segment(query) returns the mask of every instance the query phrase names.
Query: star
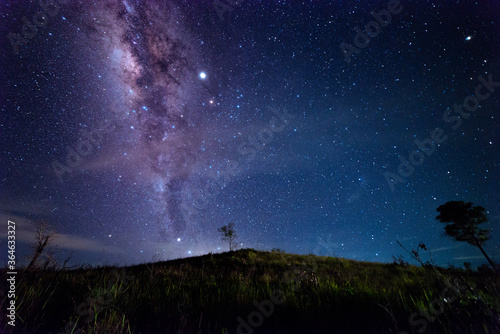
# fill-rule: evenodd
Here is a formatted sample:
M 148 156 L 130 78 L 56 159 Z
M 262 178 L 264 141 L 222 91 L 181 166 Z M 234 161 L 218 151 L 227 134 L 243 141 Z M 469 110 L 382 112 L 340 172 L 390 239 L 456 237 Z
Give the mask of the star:
M 205 72 L 201 72 L 200 71 L 199 76 L 201 79 L 206 79 L 207 76 Z

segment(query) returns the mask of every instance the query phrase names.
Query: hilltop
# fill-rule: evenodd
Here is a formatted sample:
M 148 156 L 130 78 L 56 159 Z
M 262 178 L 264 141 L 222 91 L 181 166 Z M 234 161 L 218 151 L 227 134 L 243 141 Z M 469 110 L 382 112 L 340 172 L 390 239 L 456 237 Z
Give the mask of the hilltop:
M 500 333 L 500 309 L 499 278 L 490 273 L 430 267 L 425 268 L 408 265 L 376 263 L 310 255 L 300 255 L 245 249 L 231 252 L 124 267 L 104 267 L 62 271 L 20 271 L 17 278 L 16 292 L 17 312 L 16 332 L 41 333 L 130 333 L 404 333 L 428 332 L 434 333 Z M 2 294 L 2 309 L 7 309 L 6 294 Z M 6 280 L 6 272 L 2 271 L 2 282 Z

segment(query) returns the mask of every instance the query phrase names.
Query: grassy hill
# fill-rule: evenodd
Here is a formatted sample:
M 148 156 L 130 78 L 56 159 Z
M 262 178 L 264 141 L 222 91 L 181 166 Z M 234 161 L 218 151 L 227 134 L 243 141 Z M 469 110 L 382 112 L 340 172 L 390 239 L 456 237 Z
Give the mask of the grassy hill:
M 120 268 L 106 267 L 65 271 L 19 271 L 16 284 L 17 317 L 15 330 L 5 324 L 7 320 L 3 315 L 0 324 L 10 332 L 25 333 L 266 333 L 500 333 L 500 307 L 499 278 L 491 273 L 374 263 L 310 255 L 298 255 L 246 249 L 230 252 Z M 0 291 L 2 315 L 8 304 L 6 287 Z M 6 271 L 2 270 L 1 282 L 6 282 Z

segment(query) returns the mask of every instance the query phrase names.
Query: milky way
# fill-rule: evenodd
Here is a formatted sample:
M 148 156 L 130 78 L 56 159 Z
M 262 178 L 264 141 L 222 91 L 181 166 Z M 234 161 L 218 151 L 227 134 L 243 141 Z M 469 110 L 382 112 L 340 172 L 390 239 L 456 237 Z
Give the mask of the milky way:
M 186 188 L 190 175 L 197 172 L 200 162 L 195 152 L 199 146 L 202 136 L 197 127 L 202 120 L 202 110 L 197 106 L 190 105 L 190 100 L 197 100 L 210 94 L 204 88 L 198 88 L 197 77 L 198 55 L 192 50 L 190 36 L 181 30 L 180 14 L 173 5 L 149 2 L 141 5 L 131 2 L 123 2 L 111 3 L 107 2 L 86 10 L 87 22 L 91 38 L 95 40 L 107 56 L 113 75 L 109 80 L 114 81 L 123 95 L 115 97 L 123 102 L 116 106 L 119 125 L 135 143 L 133 151 L 128 153 L 139 166 L 130 166 L 126 168 L 137 168 L 147 181 L 151 181 L 151 191 L 155 193 L 157 223 L 162 237 L 169 235 L 181 236 L 186 229 L 195 229 L 194 222 L 188 219 L 180 208 L 189 206 L 182 191 Z

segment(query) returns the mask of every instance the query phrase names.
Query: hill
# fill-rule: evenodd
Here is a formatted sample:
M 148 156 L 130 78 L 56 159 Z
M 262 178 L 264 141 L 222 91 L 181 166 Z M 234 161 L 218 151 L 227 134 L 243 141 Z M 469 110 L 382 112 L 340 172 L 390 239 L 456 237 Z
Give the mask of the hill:
M 490 273 L 365 262 L 310 255 L 299 255 L 243 249 L 231 252 L 125 267 L 104 267 L 62 271 L 18 271 L 16 285 L 16 327 L 6 326 L 8 318 L 2 317 L 2 326 L 14 333 L 251 333 L 422 333 L 500 333 L 500 307 L 499 278 Z M 1 289 L 2 310 L 8 309 L 6 289 Z M 3 269 L 1 282 L 6 282 L 7 274 Z

